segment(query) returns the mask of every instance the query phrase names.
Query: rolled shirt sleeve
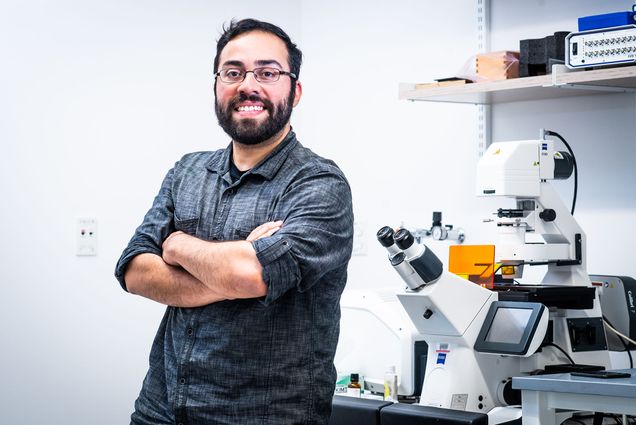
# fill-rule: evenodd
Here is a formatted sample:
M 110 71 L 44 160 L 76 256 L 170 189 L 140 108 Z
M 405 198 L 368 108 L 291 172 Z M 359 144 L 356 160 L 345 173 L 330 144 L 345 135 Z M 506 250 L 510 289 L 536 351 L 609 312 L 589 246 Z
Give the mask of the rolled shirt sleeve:
M 301 292 L 307 291 L 318 281 L 330 272 L 346 267 L 352 252 L 353 220 L 351 193 L 349 185 L 339 170 L 334 165 L 333 169 L 322 169 L 314 170 L 296 181 L 281 198 L 277 210 L 283 222 L 282 228 L 271 237 L 259 239 L 252 243 L 263 269 L 263 277 L 269 292 L 262 301 L 265 305 L 269 305 L 286 292 L 294 288 Z
M 143 253 L 150 253 L 162 256 L 162 244 L 169 234 L 174 231 L 174 209 L 172 193 L 172 188 L 174 168 L 169 171 L 164 179 L 158 194 L 155 198 L 152 206 L 145 216 L 142 223 L 136 230 L 134 234 L 118 261 L 115 270 L 115 275 L 123 289 L 127 291 L 124 275 L 129 262 L 136 256 Z

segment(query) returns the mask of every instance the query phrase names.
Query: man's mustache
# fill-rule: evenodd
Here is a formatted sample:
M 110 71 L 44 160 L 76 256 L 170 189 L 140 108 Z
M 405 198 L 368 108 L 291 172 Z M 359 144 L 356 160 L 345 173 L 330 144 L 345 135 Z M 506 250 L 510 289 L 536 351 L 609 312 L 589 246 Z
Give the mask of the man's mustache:
M 257 102 L 263 103 L 264 107 L 269 110 L 273 110 L 273 103 L 268 100 L 262 98 L 256 94 L 252 94 L 248 95 L 244 93 L 240 93 L 240 94 L 233 98 L 229 103 L 229 107 L 233 110 L 237 108 L 239 104 L 246 101 Z

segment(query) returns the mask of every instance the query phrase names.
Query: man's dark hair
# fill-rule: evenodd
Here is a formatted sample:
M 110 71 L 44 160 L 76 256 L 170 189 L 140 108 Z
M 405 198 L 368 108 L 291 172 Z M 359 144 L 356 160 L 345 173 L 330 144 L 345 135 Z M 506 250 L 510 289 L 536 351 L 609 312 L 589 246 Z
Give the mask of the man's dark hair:
M 223 27 L 223 32 L 217 43 L 217 49 L 214 61 L 214 74 L 218 71 L 220 56 L 222 51 L 229 41 L 242 34 L 253 31 L 260 31 L 272 34 L 278 37 L 285 43 L 288 53 L 288 60 L 291 72 L 298 78 L 302 61 L 302 53 L 283 30 L 277 26 L 269 23 L 253 19 L 244 19 L 239 21 L 231 20 L 229 27 Z

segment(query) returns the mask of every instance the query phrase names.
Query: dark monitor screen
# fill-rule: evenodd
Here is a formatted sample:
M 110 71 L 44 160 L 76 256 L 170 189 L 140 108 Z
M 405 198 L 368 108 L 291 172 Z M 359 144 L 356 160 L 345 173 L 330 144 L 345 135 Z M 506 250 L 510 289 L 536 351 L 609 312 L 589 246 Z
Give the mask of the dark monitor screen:
M 545 308 L 542 304 L 529 302 L 501 301 L 495 301 L 491 305 L 475 343 L 474 349 L 479 352 L 516 355 L 525 355 L 529 348 Z

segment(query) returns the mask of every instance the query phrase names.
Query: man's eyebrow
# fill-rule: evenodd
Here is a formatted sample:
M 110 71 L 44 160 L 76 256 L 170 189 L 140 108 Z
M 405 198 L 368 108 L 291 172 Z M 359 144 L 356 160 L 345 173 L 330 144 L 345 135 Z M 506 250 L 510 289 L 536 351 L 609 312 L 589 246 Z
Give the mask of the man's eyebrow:
M 264 66 L 268 66 L 275 65 L 282 69 L 283 67 L 277 60 L 271 59 L 263 59 L 261 60 L 256 60 L 255 65 L 260 67 Z M 228 60 L 223 63 L 221 68 L 232 67 L 244 68 L 244 62 L 237 60 Z
M 276 65 L 280 68 L 282 68 L 282 65 L 277 61 L 273 59 L 268 59 L 270 60 L 259 60 L 255 61 L 255 64 L 259 66 L 265 66 Z
M 236 60 L 229 60 L 227 61 L 226 61 L 222 64 L 222 68 L 224 68 L 228 66 L 239 67 L 244 67 L 244 66 L 243 62 Z

